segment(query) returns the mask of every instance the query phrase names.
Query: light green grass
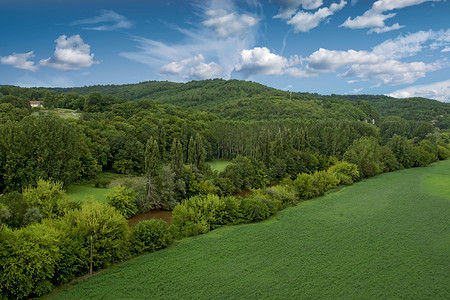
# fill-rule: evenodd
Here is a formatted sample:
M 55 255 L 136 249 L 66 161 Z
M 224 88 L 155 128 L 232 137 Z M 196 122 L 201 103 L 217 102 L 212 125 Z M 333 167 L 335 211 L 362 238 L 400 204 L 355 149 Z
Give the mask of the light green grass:
M 93 199 L 96 201 L 102 202 L 106 203 L 106 199 L 105 195 L 112 190 L 112 187 L 104 188 L 97 188 L 91 185 L 73 185 L 69 187 L 67 191 L 67 195 L 69 199 L 76 200 L 82 202 Z
M 429 192 L 434 184 L 429 178 L 450 174 L 450 160 L 424 168 L 404 170 L 379 176 L 327 194 L 323 197 L 307 201 L 279 213 L 265 222 L 245 225 L 223 227 L 204 235 L 179 241 L 168 249 L 139 257 L 111 268 L 91 278 L 65 288 L 53 296 L 57 299 L 224 299 L 450 299 L 450 203 L 447 196 Z
M 216 160 L 215 160 L 207 162 L 211 167 L 212 171 L 216 171 L 219 173 L 224 171 L 227 165 L 231 163 L 231 161 L 230 160 L 222 159 L 218 159 Z

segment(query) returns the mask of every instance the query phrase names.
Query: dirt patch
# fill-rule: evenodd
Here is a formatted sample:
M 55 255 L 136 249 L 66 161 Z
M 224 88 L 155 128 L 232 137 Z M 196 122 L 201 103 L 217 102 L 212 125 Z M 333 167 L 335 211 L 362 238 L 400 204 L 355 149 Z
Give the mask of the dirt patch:
M 151 210 L 151 211 L 143 213 L 138 213 L 134 215 L 129 219 L 127 220 L 130 227 L 133 227 L 137 225 L 140 221 L 154 219 L 161 219 L 165 221 L 171 226 L 172 211 L 156 210 Z

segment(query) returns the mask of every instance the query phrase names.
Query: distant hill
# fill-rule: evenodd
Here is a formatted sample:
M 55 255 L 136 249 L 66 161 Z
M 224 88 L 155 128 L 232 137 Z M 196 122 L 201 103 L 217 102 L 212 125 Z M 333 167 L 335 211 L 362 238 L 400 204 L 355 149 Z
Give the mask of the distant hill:
M 177 83 L 165 81 L 149 81 L 136 84 L 114 85 L 101 85 L 72 88 L 55 88 L 50 90 L 58 92 L 86 95 L 96 93 L 134 101 L 146 99 L 159 104 L 169 104 L 185 109 L 192 109 L 211 112 L 224 119 L 243 120 L 315 119 L 321 119 L 325 118 L 336 119 L 376 120 L 380 117 L 393 116 L 399 116 L 405 119 L 421 122 L 432 122 L 442 128 L 450 128 L 450 104 L 424 98 L 418 98 L 398 99 L 381 95 L 332 95 L 326 96 L 309 93 L 297 93 L 279 90 L 249 81 L 214 79 L 213 80 L 193 81 L 185 83 Z

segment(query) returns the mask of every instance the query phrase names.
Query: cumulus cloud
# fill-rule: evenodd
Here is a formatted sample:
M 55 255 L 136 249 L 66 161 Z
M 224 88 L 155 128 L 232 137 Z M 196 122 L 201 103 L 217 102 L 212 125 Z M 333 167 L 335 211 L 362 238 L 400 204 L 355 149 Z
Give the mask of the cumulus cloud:
M 375 81 L 379 85 L 395 85 L 412 83 L 429 73 L 443 68 L 448 65 L 446 60 L 427 63 L 419 61 L 407 62 L 401 61 L 401 59 L 416 54 L 426 48 L 430 48 L 431 43 L 438 41 L 447 41 L 447 31 L 429 31 L 411 34 L 386 41 L 373 48 L 372 51 L 358 51 L 350 49 L 346 51 L 330 50 L 321 48 L 305 58 L 294 57 L 288 58 L 272 53 L 265 47 L 241 51 L 240 63 L 235 66 L 235 70 L 242 73 L 247 77 L 260 74 L 277 76 L 284 75 L 294 76 L 300 78 L 316 76 L 325 73 L 341 72 L 337 76 L 344 77 L 352 77 L 357 79 L 350 79 L 346 82 L 352 83 L 359 81 Z
M 280 75 L 284 73 L 284 69 L 288 66 L 288 60 L 284 57 L 275 54 L 271 52 L 268 48 L 264 47 L 258 47 L 248 50 L 242 50 L 240 62 L 236 65 L 235 70 L 243 73 L 246 77 L 257 74 L 270 75 Z
M 308 63 L 307 69 L 311 72 L 315 72 L 319 73 L 328 72 L 333 72 L 342 67 L 354 64 L 376 64 L 384 62 L 386 59 L 384 56 L 378 55 L 365 51 L 356 51 L 351 49 L 346 51 L 341 51 L 329 50 L 321 48 L 309 56 L 306 60 Z
M 407 7 L 421 4 L 425 2 L 437 2 L 441 0 L 379 0 L 374 2 L 371 8 L 364 13 L 364 14 L 353 19 L 350 17 L 339 27 L 346 27 L 352 29 L 373 28 L 367 32 L 370 33 L 382 33 L 402 28 L 402 26 L 397 23 L 391 26 L 386 26 L 385 21 L 396 16 L 396 13 L 383 14 L 394 9 L 399 9 Z
M 441 50 L 441 52 L 450 52 L 450 47 L 447 46 L 447 47 Z
M 67 71 L 72 70 L 77 70 L 82 68 L 89 67 L 100 62 L 98 62 L 93 60 L 95 54 L 90 54 L 90 46 L 83 42 L 82 38 L 78 35 L 67 37 L 66 35 L 62 35 L 55 40 L 56 44 L 56 48 L 54 53 L 52 57 L 46 59 L 40 60 L 40 65 L 50 67 L 56 69 Z
M 118 29 L 127 29 L 132 27 L 133 23 L 131 22 L 125 17 L 111 10 L 101 10 L 100 15 L 91 18 L 75 21 L 70 24 L 73 25 L 79 25 L 102 24 L 102 25 L 91 27 L 84 27 L 84 29 L 91 30 L 104 31 L 108 31 Z
M 301 64 L 301 59 L 295 56 L 288 59 L 282 56 L 272 53 L 267 47 L 255 47 L 255 48 L 247 50 L 246 49 L 241 51 L 240 59 L 239 63 L 235 65 L 235 70 L 242 73 L 246 78 L 255 75 L 282 75 L 287 74 L 299 78 L 314 76 L 313 74 L 309 74 L 304 70 L 293 66 Z
M 432 84 L 424 85 L 413 86 L 408 88 L 395 91 L 392 93 L 388 94 L 388 96 L 399 98 L 418 97 L 422 97 L 429 98 L 444 102 L 450 102 L 450 79 L 445 81 L 437 82 Z
M 38 69 L 38 65 L 37 67 L 34 62 L 29 60 L 30 59 L 34 57 L 34 53 L 35 52 L 32 51 L 25 53 L 14 53 L 11 55 L 4 57 L 1 58 L 0 61 L 3 64 L 11 65 L 16 68 L 24 70 L 35 71 Z
M 272 1 L 280 6 L 278 15 L 274 16 L 274 18 L 289 19 L 298 9 L 301 6 L 303 9 L 312 10 L 316 9 L 323 5 L 323 0 L 274 0 Z
M 287 24 L 292 25 L 295 33 L 300 32 L 306 32 L 318 26 L 319 26 L 320 22 L 340 10 L 345 6 L 347 2 L 343 0 L 341 0 L 339 4 L 337 3 L 333 3 L 328 7 L 321 8 L 314 13 L 304 12 L 306 11 L 300 11 L 287 21 Z
M 212 78 L 217 75 L 221 73 L 222 69 L 219 65 L 213 62 L 205 63 L 205 58 L 201 53 L 199 55 L 186 59 L 179 61 L 172 62 L 161 67 L 160 73 L 168 75 L 181 75 L 187 78 L 192 77 L 200 79 L 207 79 Z
M 219 9 L 217 10 L 209 10 L 205 13 L 209 18 L 205 21 L 203 23 L 204 26 L 214 29 L 218 36 L 222 38 L 226 38 L 232 36 L 241 36 L 241 37 L 245 34 L 254 26 L 259 22 L 259 18 L 254 17 L 247 14 L 243 14 L 241 15 L 236 12 L 229 12 L 223 9 Z

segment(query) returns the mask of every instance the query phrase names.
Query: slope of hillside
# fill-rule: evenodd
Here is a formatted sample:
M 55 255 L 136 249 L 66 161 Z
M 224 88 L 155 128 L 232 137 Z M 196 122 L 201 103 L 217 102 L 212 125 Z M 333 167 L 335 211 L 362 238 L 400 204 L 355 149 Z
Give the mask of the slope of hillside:
M 267 221 L 254 224 L 222 227 L 204 235 L 182 240 L 168 249 L 140 257 L 112 268 L 80 283 L 63 289 L 52 298 L 59 299 L 142 298 L 163 299 L 311 299 L 397 299 L 401 298 L 434 299 L 448 299 L 450 295 L 449 277 L 450 225 L 448 195 L 430 194 L 429 178 L 435 176 L 446 176 L 446 181 L 450 180 L 450 160 L 429 167 L 404 170 L 379 176 L 356 184 L 285 210 Z

